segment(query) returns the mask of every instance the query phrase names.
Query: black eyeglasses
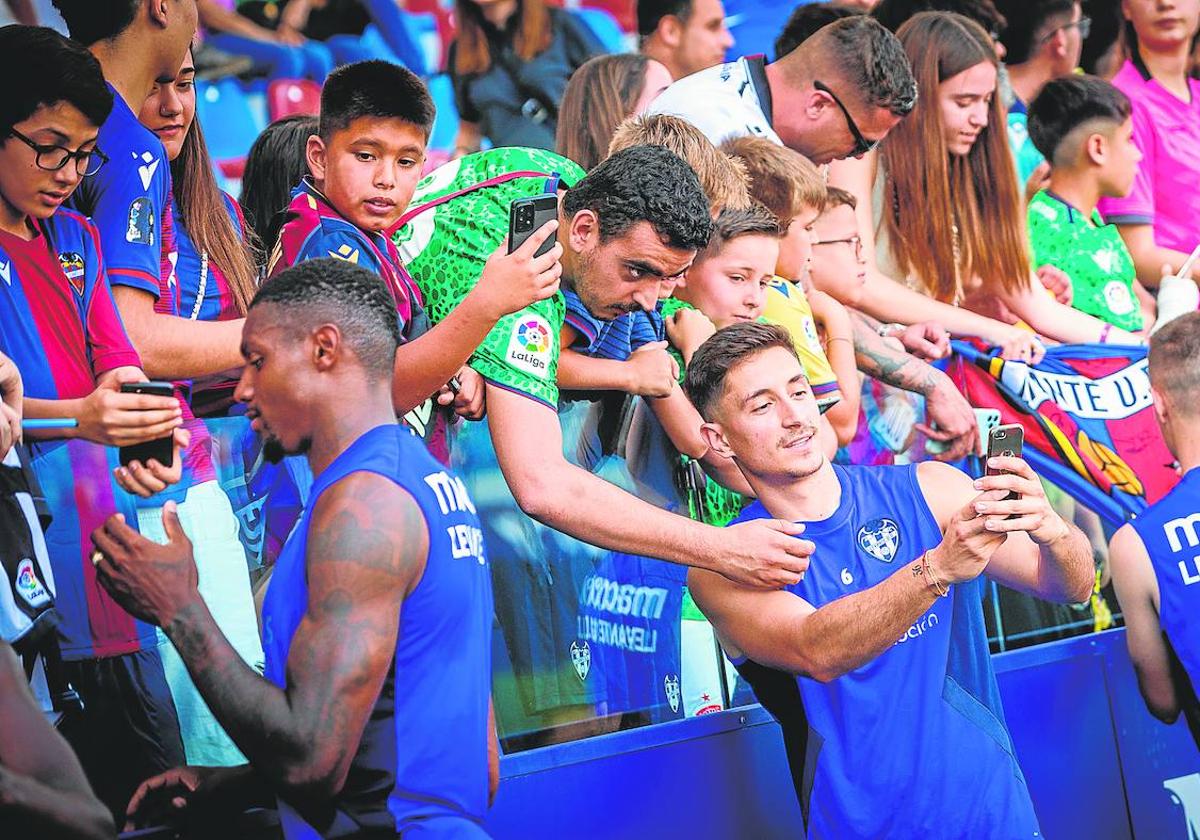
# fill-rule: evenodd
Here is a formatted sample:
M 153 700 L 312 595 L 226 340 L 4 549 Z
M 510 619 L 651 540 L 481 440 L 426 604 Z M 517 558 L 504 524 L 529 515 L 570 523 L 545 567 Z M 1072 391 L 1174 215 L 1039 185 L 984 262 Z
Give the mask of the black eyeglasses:
M 862 156 L 874 150 L 879 145 L 880 140 L 870 141 L 865 138 L 847 108 L 837 95 L 828 87 L 820 81 L 813 81 L 814 88 L 829 95 L 844 114 L 848 127 L 855 141 L 855 146 L 850 156 Z
M 814 247 L 819 245 L 842 244 L 848 244 L 852 246 L 856 260 L 861 260 L 863 255 L 863 245 L 861 237 L 858 234 L 850 237 L 838 239 L 817 241 L 812 243 Z
M 1092 21 L 1089 17 L 1083 16 L 1077 21 L 1072 21 L 1057 27 L 1052 30 L 1040 40 L 1043 42 L 1050 40 L 1057 32 L 1075 27 L 1078 28 L 1081 39 L 1085 40 L 1089 37 L 1091 29 Z
M 109 159 L 106 155 L 97 148 L 87 151 L 78 150 L 72 151 L 62 146 L 51 144 L 38 144 L 15 129 L 10 129 L 10 134 L 34 150 L 36 154 L 35 162 L 37 167 L 45 171 L 60 171 L 70 160 L 74 159 L 77 173 L 81 176 L 95 175 Z

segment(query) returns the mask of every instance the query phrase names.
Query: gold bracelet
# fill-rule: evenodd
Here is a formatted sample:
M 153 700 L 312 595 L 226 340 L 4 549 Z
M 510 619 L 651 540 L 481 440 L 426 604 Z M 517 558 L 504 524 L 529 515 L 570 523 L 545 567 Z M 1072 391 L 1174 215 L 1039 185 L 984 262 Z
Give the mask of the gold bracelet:
M 946 597 L 949 592 L 949 588 L 939 580 L 933 571 L 930 563 L 928 557 L 930 550 L 926 550 L 922 556 L 922 569 L 928 582 L 934 590 L 937 596 L 942 597 Z

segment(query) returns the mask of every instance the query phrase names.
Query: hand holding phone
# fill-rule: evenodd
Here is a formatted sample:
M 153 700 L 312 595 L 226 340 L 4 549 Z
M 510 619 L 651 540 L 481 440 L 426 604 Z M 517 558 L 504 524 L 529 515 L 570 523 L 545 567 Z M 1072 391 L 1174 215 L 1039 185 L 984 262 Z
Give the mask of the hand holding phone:
M 154 460 L 164 467 L 171 466 L 173 459 L 173 433 L 169 429 L 165 435 L 154 439 L 120 447 L 119 456 L 121 465 L 126 467 L 135 461 L 145 465 Z M 168 398 L 174 398 L 174 386 L 169 382 L 134 382 L 120 385 L 120 393 Z
M 555 193 L 533 197 L 517 199 L 510 204 L 508 247 L 508 253 L 514 253 L 536 232 L 540 230 L 547 222 L 558 220 L 558 199 Z M 552 237 L 547 237 L 537 248 L 532 256 L 539 257 L 549 252 L 554 245 L 556 240 Z
M 510 229 L 506 247 L 503 243 L 488 259 L 478 282 L 463 303 L 477 309 L 494 321 L 552 297 L 558 292 L 562 270 L 561 258 L 563 250 L 555 235 L 557 228 L 557 199 L 553 195 L 514 201 L 510 209 Z M 541 221 L 531 202 L 547 201 L 553 203 L 553 210 Z
M 1021 457 L 1023 449 L 1024 429 L 1020 424 L 997 425 L 989 432 L 986 456 L 989 460 L 994 457 Z M 1003 471 L 987 466 L 985 471 L 985 475 L 999 475 Z M 1020 497 L 1016 492 L 1009 492 L 1002 501 L 1007 501 Z

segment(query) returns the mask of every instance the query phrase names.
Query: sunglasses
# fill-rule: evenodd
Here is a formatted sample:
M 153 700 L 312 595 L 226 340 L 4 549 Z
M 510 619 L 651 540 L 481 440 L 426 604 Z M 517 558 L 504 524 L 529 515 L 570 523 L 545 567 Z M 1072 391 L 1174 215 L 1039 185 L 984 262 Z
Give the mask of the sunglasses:
M 828 95 L 840 109 L 843 113 L 850 131 L 855 141 L 855 146 L 850 156 L 856 157 L 864 155 L 874 150 L 879 144 L 881 140 L 869 141 L 864 137 L 855 121 L 842 101 L 830 88 L 820 81 L 813 81 L 814 88 Z

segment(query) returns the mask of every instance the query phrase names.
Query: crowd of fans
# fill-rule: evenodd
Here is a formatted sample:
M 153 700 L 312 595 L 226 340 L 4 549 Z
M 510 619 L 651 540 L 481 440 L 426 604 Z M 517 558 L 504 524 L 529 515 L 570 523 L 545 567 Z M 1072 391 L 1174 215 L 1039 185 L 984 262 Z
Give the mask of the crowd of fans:
M 644 0 L 636 5 L 638 53 L 608 54 L 579 16 L 540 0 L 457 0 L 446 62 L 461 122 L 448 163 L 427 171 L 435 106 L 423 80 L 404 66 L 421 53 L 392 0 L 262 3 L 207 0 L 53 0 L 70 37 L 22 23 L 0 29 L 0 77 L 16 81 L 0 110 L 0 454 L 6 454 L 3 490 L 31 486 L 45 507 L 1 508 L 29 533 L 31 610 L 54 598 L 58 627 L 26 634 L 17 650 L 40 665 L 66 723 L 35 761 L 21 739 L 39 731 L 8 649 L 0 652 L 0 786 L 19 776 L 19 810 L 0 812 L 34 833 L 111 837 L 114 824 L 178 817 L 194 794 L 238 809 L 279 796 L 285 829 L 306 822 L 328 832 L 370 824 L 374 761 L 392 762 L 377 725 L 380 690 L 405 715 L 399 646 L 442 603 L 413 577 L 362 580 L 404 603 L 401 633 L 367 638 L 391 603 L 320 615 L 293 603 L 332 584 L 296 573 L 291 539 L 275 567 L 251 568 L 220 473 L 225 451 L 211 422 L 246 415 L 261 439 L 268 483 L 305 528 L 328 528 L 371 563 L 370 493 L 338 513 L 316 460 L 354 417 L 399 416 L 441 466 L 387 504 L 425 517 L 430 570 L 439 505 L 457 557 L 488 557 L 490 583 L 459 580 L 467 618 L 452 627 L 463 669 L 482 669 L 452 713 L 471 744 L 423 789 L 382 792 L 394 815 L 481 821 L 496 781 L 494 738 L 513 748 L 720 708 L 707 614 L 761 702 L 786 721 L 773 668 L 815 674 L 805 658 L 773 657 L 746 627 L 766 627 L 772 611 L 736 593 L 800 586 L 812 549 L 795 523 L 760 513 L 769 471 L 720 426 L 715 379 L 757 351 L 794 357 L 814 403 L 811 446 L 827 460 L 853 464 L 871 441 L 872 463 L 955 462 L 983 451 L 978 414 L 943 369 L 953 337 L 996 347 L 1000 358 L 1036 365 L 1054 343 L 1136 345 L 1200 306 L 1200 84 L 1194 77 L 1200 0 L 1124 0 L 1120 40 L 1090 53 L 1112 78 L 1076 73 L 1093 25 L 1079 0 L 903 0 L 798 5 L 777 36 L 774 61 L 738 54 L 720 0 Z M 196 112 L 196 73 L 233 55 L 249 59 L 238 70 L 323 82 L 320 113 L 273 122 L 249 151 L 239 200 L 221 190 Z M 1028 579 L 1008 566 L 994 577 L 1040 596 L 1079 603 L 1093 593 L 1075 574 Z M 1099 594 L 1107 551 L 1099 518 L 1049 488 L 1060 514 L 1091 537 Z M 317 311 L 344 329 L 305 360 L 281 343 Z M 549 196 L 558 214 L 532 232 L 515 228 L 509 208 Z M 493 613 L 511 686 L 487 697 Z M 932 584 L 972 582 L 983 568 L 930 564 L 913 572 Z M 335 381 L 294 371 L 348 354 L 358 361 Z M 363 673 L 330 654 L 336 632 L 363 645 Z M 1049 504 L 1026 529 L 1038 545 L 1060 539 Z M 945 476 L 921 485 L 933 508 L 954 495 Z M 130 570 L 137 560 L 172 571 L 152 585 Z M 411 805 L 428 795 L 454 800 L 445 814 Z M 171 458 L 132 448 L 169 437 Z M 15 2 L 17 19 L 38 21 L 36 4 Z M 636 641 L 618 615 L 643 619 Z

